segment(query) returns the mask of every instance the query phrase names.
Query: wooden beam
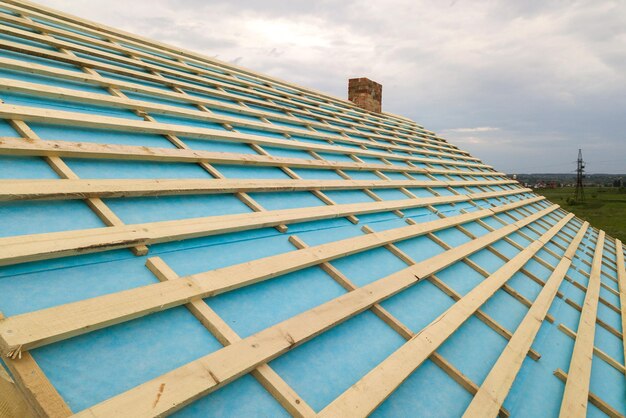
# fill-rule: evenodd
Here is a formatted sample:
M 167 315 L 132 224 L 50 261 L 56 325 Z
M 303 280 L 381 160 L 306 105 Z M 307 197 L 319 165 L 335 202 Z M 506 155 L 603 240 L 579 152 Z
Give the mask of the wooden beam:
M 605 235 L 604 231 L 600 231 L 596 244 L 591 273 L 577 332 L 577 336 L 571 360 L 560 412 L 560 418 L 586 417 L 592 364 L 598 301 L 600 290 L 600 274 Z
M 600 358 L 610 365 L 622 374 L 626 373 L 626 368 L 620 363 L 605 352 L 594 346 L 594 355 Z M 559 324 L 557 328 L 566 335 L 576 341 L 577 333 L 567 327 L 563 324 Z
M 165 135 L 168 134 L 209 141 L 224 140 L 233 142 L 265 145 L 291 149 L 310 150 L 335 154 L 354 154 L 362 156 L 384 158 L 397 161 L 416 161 L 414 162 L 444 164 L 453 166 L 485 168 L 485 164 L 459 161 L 454 161 L 425 158 L 400 154 L 365 150 L 334 145 L 317 144 L 292 140 L 271 138 L 266 136 L 231 132 L 224 130 L 197 127 L 166 123 L 134 120 L 118 117 L 105 116 L 85 113 L 55 110 L 25 106 L 2 104 L 0 108 L 0 118 L 12 119 L 56 125 L 71 126 L 117 131 Z
M 112 198 L 146 196 L 157 196 L 187 194 L 216 194 L 246 192 L 286 192 L 328 190 L 385 189 L 407 187 L 441 187 L 447 185 L 441 181 L 393 180 L 326 180 L 236 179 L 214 179 L 208 180 L 194 179 L 69 179 L 64 181 L 52 180 L 0 180 L 0 201 L 35 200 L 56 200 L 83 199 L 87 197 Z M 455 181 L 455 186 L 491 183 L 489 181 Z M 497 180 L 494 184 L 502 183 Z
M 623 418 L 625 417 L 599 397 L 590 391 L 588 394 L 588 400 L 595 406 L 611 418 Z M 568 374 L 560 369 L 554 370 L 554 375 L 562 381 L 567 382 L 568 378 Z
M 538 251 L 575 215 L 569 214 L 537 240 L 532 243 L 489 277 L 475 287 L 408 342 L 401 347 L 321 411 L 319 417 L 335 417 L 339 416 L 364 417 L 371 413 L 400 385 L 451 335 L 483 304 L 496 292 Z M 518 222 L 513 225 L 528 224 L 528 218 Z
M 620 240 L 616 240 L 615 244 L 616 250 L 616 262 L 620 303 L 622 327 L 622 339 L 624 351 L 624 358 L 626 361 L 626 269 L 622 243 Z
M 35 141 L 25 138 L 0 137 L 0 154 L 7 155 L 63 157 L 80 158 L 126 160 L 193 163 L 206 162 L 217 164 L 266 166 L 320 169 L 341 169 L 365 171 L 383 170 L 390 172 L 426 173 L 441 174 L 453 174 L 460 175 L 468 173 L 459 170 L 414 168 L 400 165 L 389 166 L 382 164 L 366 164 L 351 162 L 340 162 L 320 160 L 311 160 L 300 158 L 270 157 L 258 155 L 203 151 L 199 150 L 150 147 L 63 141 Z M 503 173 L 483 173 L 490 176 L 500 175 Z M 531 189 L 519 189 L 527 192 Z
M 199 398 L 233 381 L 261 364 L 269 361 L 369 308 L 373 305 L 419 282 L 421 278 L 429 276 L 487 245 L 553 211 L 557 206 L 552 206 L 516 223 L 493 232 L 441 254 L 371 283 L 300 314 L 231 345 L 192 362 L 101 403 L 78 413 L 76 417 L 108 417 L 123 412 L 131 416 L 158 416 L 172 413 Z M 161 401 L 155 408 L 151 399 L 163 384 L 169 389 L 162 392 Z M 371 234 L 363 237 L 375 236 Z
M 469 195 L 430 198 L 349 204 L 268 211 L 184 219 L 86 229 L 0 238 L 0 266 L 38 260 L 81 254 L 105 251 L 122 248 L 188 239 L 220 234 L 317 220 L 328 219 L 350 215 L 373 213 L 419 207 L 430 204 L 465 201 L 473 197 Z M 534 199 L 528 199 L 525 203 L 531 203 Z
M 355 145 L 363 145 L 363 140 L 355 139 L 337 134 L 333 135 L 308 130 L 304 128 L 288 127 L 281 125 L 250 120 L 249 118 L 241 118 L 221 115 L 214 113 L 177 106 L 166 105 L 144 100 L 130 99 L 123 95 L 114 96 L 107 94 L 100 94 L 10 79 L 0 77 L 0 91 L 6 91 L 10 93 L 27 94 L 31 96 L 51 98 L 51 99 L 124 109 L 185 118 L 195 120 L 226 124 L 272 132 L 294 135 L 311 139 L 326 140 L 330 139 L 334 142 Z M 436 157 L 457 158 L 463 160 L 475 162 L 480 161 L 477 158 L 445 152 L 425 149 L 420 150 L 420 154 Z M 373 144 L 368 142 L 369 147 L 381 150 L 393 150 L 407 152 L 416 151 L 407 145 L 399 146 L 381 144 Z M 297 125 L 299 121 L 291 121 L 292 124 Z
M 0 347 L 4 353 L 20 347 L 27 349 L 84 333 L 116 323 L 122 322 L 186 303 L 194 298 L 203 298 L 225 292 L 335 259 L 382 246 L 388 243 L 410 238 L 434 231 L 446 228 L 453 224 L 466 222 L 492 214 L 493 210 L 489 209 L 442 220 L 438 220 L 363 236 L 354 237 L 302 250 L 280 254 L 249 262 L 186 277 L 176 281 L 156 284 L 128 290 L 7 318 L 0 323 Z M 494 234 L 502 233 L 497 230 Z
M 0 417 L 5 418 L 32 418 L 36 417 L 35 413 L 26 401 L 24 397 L 6 371 L 0 362 Z
M 315 412 L 267 363 L 259 366 L 251 373 L 292 416 L 302 418 L 315 416 Z M 222 345 L 226 346 L 241 340 L 239 336 L 222 318 L 201 299 L 194 299 L 185 305 L 189 310 L 218 340 Z M 180 279 L 180 278 L 159 256 L 147 259 L 146 265 L 161 282 Z
M 14 378 L 14 387 L 6 387 L 6 375 L 0 377 L 0 389 L 11 391 L 19 388 L 19 393 L 15 393 L 15 399 L 8 399 L 11 403 L 9 409 L 16 408 L 25 412 L 25 416 L 30 416 L 34 413 L 37 417 L 64 418 L 69 416 L 73 413 L 47 378 L 33 357 L 26 351 L 21 351 L 21 347 L 10 356 L 3 356 L 3 362 L 10 370 Z M 5 320 L 4 316 L 0 312 L 0 324 Z M 25 400 L 29 406 L 21 405 L 21 400 Z M 21 414 L 15 418 L 22 418 Z M 1 399 L 4 394 L 0 394 Z
M 566 274 L 572 263 L 571 259 L 578 248 L 588 228 L 588 223 L 585 223 L 579 231 L 544 286 L 498 359 L 483 382 L 479 390 L 464 413 L 464 418 L 487 418 L 496 416 L 504 402 L 522 366 L 526 354 L 530 349 L 547 313 Z

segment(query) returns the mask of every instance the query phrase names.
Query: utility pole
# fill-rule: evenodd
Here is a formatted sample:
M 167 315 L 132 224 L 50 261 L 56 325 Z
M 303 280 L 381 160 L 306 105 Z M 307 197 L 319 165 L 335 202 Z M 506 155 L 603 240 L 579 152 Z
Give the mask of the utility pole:
M 585 199 L 584 194 L 584 189 L 583 182 L 585 165 L 582 156 L 582 151 L 580 148 L 578 153 L 577 168 L 577 180 L 575 194 L 575 198 L 577 202 L 584 202 Z

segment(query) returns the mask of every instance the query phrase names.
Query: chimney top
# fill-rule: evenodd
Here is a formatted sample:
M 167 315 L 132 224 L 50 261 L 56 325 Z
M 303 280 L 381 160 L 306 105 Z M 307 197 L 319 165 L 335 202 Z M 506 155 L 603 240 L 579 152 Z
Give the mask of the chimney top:
M 348 99 L 359 107 L 369 111 L 381 113 L 382 101 L 382 85 L 367 78 L 362 77 L 358 78 L 349 79 L 348 88 Z

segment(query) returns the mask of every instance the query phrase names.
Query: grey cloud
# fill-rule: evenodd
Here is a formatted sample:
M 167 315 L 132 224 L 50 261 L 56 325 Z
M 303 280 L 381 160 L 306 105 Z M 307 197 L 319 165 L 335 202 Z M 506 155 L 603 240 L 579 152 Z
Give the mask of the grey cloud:
M 324 0 L 315 2 L 279 0 L 234 2 L 193 0 L 78 2 L 67 0 L 38 0 L 43 3 L 81 16 L 248 67 L 257 71 L 341 97 L 346 96 L 346 78 L 365 75 L 384 84 L 384 108 L 390 112 L 407 116 L 437 132 L 503 171 L 570 171 L 580 146 L 589 162 L 588 169 L 595 172 L 626 172 L 626 139 L 622 125 L 626 117 L 626 3 L 618 0 L 528 1 L 483 0 L 469 1 L 403 0 L 362 2 Z M 458 129 L 495 126 L 499 130 L 463 131 Z

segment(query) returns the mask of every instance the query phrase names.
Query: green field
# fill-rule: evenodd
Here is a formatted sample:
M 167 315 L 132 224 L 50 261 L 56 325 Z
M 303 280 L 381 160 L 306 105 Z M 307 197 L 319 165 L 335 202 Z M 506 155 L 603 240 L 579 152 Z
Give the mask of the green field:
M 605 188 L 585 188 L 585 203 L 574 203 L 572 198 L 574 194 L 574 188 L 538 189 L 535 192 L 544 196 L 554 203 L 558 204 L 568 211 L 572 212 L 582 219 L 589 221 L 592 226 L 602 229 L 611 236 L 619 239 L 623 242 L 626 242 L 626 188 Z

